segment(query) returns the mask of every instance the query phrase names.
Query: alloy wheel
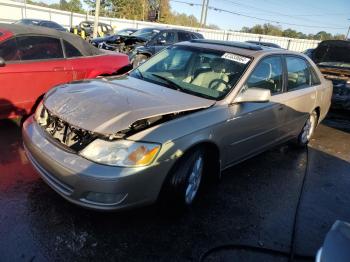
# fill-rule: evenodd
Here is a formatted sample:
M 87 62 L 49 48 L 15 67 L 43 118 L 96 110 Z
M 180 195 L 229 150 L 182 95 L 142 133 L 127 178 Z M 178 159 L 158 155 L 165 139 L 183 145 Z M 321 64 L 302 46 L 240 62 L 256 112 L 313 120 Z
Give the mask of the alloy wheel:
M 186 188 L 185 195 L 185 200 L 187 205 L 190 205 L 193 201 L 198 191 L 202 177 L 203 169 L 203 158 L 200 154 L 194 162 L 194 164 L 192 168 L 191 173 L 188 180 L 188 184 Z

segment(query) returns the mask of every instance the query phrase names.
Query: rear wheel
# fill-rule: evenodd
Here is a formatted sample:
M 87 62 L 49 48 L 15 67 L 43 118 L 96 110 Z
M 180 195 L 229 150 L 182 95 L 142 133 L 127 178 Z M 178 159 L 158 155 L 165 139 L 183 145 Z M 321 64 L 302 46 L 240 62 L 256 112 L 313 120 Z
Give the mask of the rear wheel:
M 318 117 L 317 112 L 315 111 L 313 111 L 309 116 L 302 129 L 299 135 L 298 134 L 297 142 L 298 146 L 303 147 L 305 147 L 309 142 L 312 136 L 317 125 Z

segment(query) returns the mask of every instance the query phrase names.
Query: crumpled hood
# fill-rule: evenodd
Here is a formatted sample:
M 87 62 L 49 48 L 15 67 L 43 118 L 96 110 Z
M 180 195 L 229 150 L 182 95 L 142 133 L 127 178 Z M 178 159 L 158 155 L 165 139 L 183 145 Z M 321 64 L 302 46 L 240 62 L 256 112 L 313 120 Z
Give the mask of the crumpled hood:
M 313 52 L 312 58 L 316 64 L 326 62 L 337 62 L 350 63 L 350 41 L 340 40 L 328 40 L 320 43 L 318 46 Z
M 128 129 L 135 121 L 151 117 L 173 113 L 210 107 L 216 102 L 211 100 L 198 97 L 131 77 L 125 77 L 121 78 L 111 78 L 108 80 L 98 79 L 87 81 L 81 81 L 63 85 L 53 89 L 46 94 L 44 101 L 45 107 L 53 114 L 74 126 L 97 133 L 108 135 L 114 134 L 119 131 Z

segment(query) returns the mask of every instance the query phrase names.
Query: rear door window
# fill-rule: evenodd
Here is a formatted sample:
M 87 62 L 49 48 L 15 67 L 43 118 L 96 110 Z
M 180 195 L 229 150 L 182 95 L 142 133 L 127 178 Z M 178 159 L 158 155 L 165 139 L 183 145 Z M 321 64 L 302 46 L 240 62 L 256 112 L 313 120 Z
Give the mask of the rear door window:
M 158 36 L 157 41 L 164 41 L 164 44 L 168 45 L 172 44 L 176 41 L 176 37 L 175 32 L 169 31 L 167 32 L 162 33 Z
M 20 58 L 17 46 L 16 39 L 14 38 L 12 38 L 0 44 L 0 57 L 1 57 L 6 61 L 16 61 L 20 60 Z
M 81 52 L 77 49 L 71 44 L 64 40 L 65 52 L 67 58 L 78 57 L 82 56 Z
M 23 36 L 17 38 L 17 43 L 21 59 L 22 60 L 33 60 L 52 59 L 56 59 L 63 58 L 63 52 L 60 40 L 55 38 L 39 36 Z
M 187 32 L 178 32 L 178 34 L 179 42 L 184 41 L 188 41 L 192 39 L 191 34 Z
M 312 79 L 310 70 L 308 65 L 306 61 L 302 58 L 294 56 L 288 56 L 287 55 L 286 60 L 288 79 L 288 83 L 287 87 L 288 91 L 291 91 L 303 88 L 306 88 L 312 85 Z

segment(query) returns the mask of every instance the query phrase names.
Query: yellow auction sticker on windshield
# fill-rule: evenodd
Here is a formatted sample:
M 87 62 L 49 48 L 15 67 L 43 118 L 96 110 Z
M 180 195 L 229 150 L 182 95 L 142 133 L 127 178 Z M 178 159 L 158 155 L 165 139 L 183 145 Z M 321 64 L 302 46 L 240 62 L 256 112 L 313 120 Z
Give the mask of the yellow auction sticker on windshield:
M 246 64 L 250 61 L 250 59 L 246 57 L 231 53 L 224 53 L 226 54 L 222 55 L 222 58 L 234 61 L 239 63 Z

